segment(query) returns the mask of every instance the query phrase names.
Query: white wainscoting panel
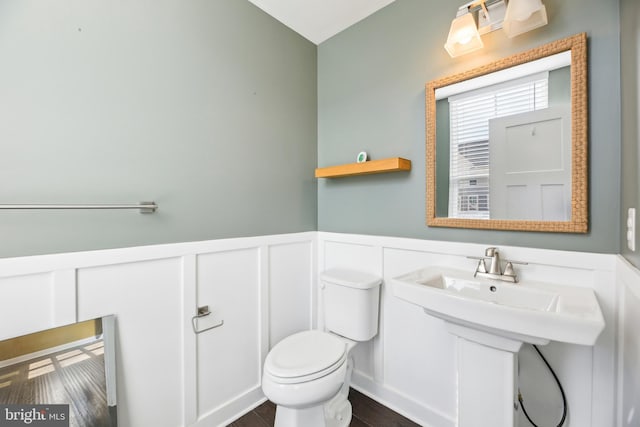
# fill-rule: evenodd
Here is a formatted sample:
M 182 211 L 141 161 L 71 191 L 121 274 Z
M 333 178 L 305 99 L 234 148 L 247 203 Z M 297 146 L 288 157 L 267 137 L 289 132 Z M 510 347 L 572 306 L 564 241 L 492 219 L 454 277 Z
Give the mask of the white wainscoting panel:
M 447 333 L 442 322 L 423 313 L 420 308 L 394 298 L 387 284 L 390 278 L 431 264 L 473 270 L 476 262 L 465 257 L 482 255 L 487 245 L 319 232 L 311 232 L 40 256 L 0 259 L 0 339 L 107 314 L 116 314 L 119 422 L 121 426 L 223 427 L 264 400 L 259 386 L 263 362 L 271 345 L 291 333 L 311 327 L 323 327 L 321 294 L 318 290 L 317 273 L 333 267 L 353 268 L 383 277 L 379 334 L 374 340 L 356 347 L 353 386 L 426 427 L 454 427 L 457 418 L 456 357 L 453 337 Z M 617 413 L 619 427 L 640 425 L 640 341 L 636 332 L 640 310 L 640 273 L 615 256 L 501 246 L 502 257 L 530 262 L 517 268 L 522 280 L 537 280 L 595 289 L 608 325 L 594 348 L 554 343 L 541 348 L 562 380 L 569 402 L 569 418 L 564 427 L 610 427 Z M 520 383 L 529 412 L 541 423 L 551 424 L 560 412 L 556 387 L 529 347 L 520 353 Z M 202 328 L 224 319 L 224 326 L 196 336 L 190 326 L 198 305 L 209 305 L 214 314 L 197 325 Z M 617 412 L 612 396 L 616 396 L 616 360 L 618 364 Z
M 432 425 L 453 425 L 457 408 L 456 367 L 455 338 L 445 330 L 443 321 L 426 315 L 420 307 L 405 302 L 393 296 L 392 290 L 388 289 L 384 307 L 386 312 L 384 325 L 385 335 L 385 382 L 392 389 L 406 397 L 422 404 L 427 410 L 422 413 L 420 419 Z M 434 253 L 385 248 L 384 255 L 384 273 L 385 283 L 389 283 L 390 278 L 431 265 L 456 265 L 455 257 Z
M 316 232 L 265 236 L 27 257 L 0 259 L 0 339 L 109 314 L 116 315 L 116 356 L 118 379 L 118 422 L 121 427 L 153 426 L 166 427 L 192 426 L 205 427 L 224 426 L 265 400 L 260 388 L 262 364 L 269 348 L 269 337 L 280 337 L 290 332 L 309 328 L 313 314 L 316 255 L 315 250 Z M 196 336 L 190 323 L 198 305 L 209 305 L 213 315 L 198 323 L 198 328 L 204 328 L 223 319 L 225 325 Z M 287 312 L 279 316 L 286 306 Z
M 52 303 L 54 291 L 53 273 L 41 273 L 12 277 L 0 278 L 0 313 L 1 319 L 0 339 L 18 336 L 55 326 L 54 317 L 55 309 Z
M 318 232 L 319 271 L 336 265 L 375 272 L 384 278 L 380 333 L 372 344 L 361 346 L 357 359 L 373 361 L 373 371 L 356 366 L 353 383 L 355 387 L 422 425 L 434 427 L 454 427 L 457 419 L 457 369 L 454 339 L 445 329 L 444 322 L 427 315 L 418 307 L 394 298 L 388 284 L 390 278 L 431 265 L 445 266 L 473 271 L 477 262 L 466 257 L 483 255 L 487 245 Z M 614 424 L 615 406 L 611 398 L 615 393 L 616 270 L 614 255 L 568 252 L 504 246 L 499 248 L 503 258 L 530 262 L 525 266 L 516 266 L 521 279 L 587 287 L 596 291 L 607 325 L 594 347 L 553 343 L 540 347 L 562 381 L 569 403 L 569 416 L 564 427 L 608 427 Z M 520 382 L 529 414 L 542 425 L 556 424 L 563 412 L 555 383 L 530 346 L 525 345 L 520 355 Z M 520 425 L 525 426 L 529 422 L 521 420 Z
M 618 266 L 619 300 L 618 361 L 618 391 L 617 426 L 623 427 L 640 426 L 640 421 L 640 294 L 640 272 L 621 257 L 618 258 Z
M 167 259 L 79 269 L 77 275 L 78 322 L 112 314 L 116 315 L 116 358 L 118 413 L 118 425 L 125 427 L 148 425 L 172 427 L 181 425 L 183 417 L 182 400 L 182 287 L 180 258 Z
M 198 404 L 198 419 L 205 417 L 245 394 L 260 388 L 261 359 L 260 354 L 260 300 L 261 292 L 259 256 L 259 248 L 228 251 L 197 255 L 197 306 L 208 305 L 212 314 L 199 323 L 199 329 L 205 329 L 225 321 L 222 326 L 200 333 L 197 338 Z
M 315 284 L 315 257 L 313 241 L 292 244 L 276 245 L 269 247 L 269 321 L 270 328 L 269 343 L 270 348 L 284 338 L 294 333 L 313 328 L 312 318 L 313 284 Z

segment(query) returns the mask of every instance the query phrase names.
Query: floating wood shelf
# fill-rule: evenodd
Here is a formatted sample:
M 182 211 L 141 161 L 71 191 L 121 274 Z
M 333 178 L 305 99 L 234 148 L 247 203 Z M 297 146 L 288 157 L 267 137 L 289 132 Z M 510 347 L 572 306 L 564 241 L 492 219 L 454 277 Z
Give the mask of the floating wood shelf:
M 367 161 L 362 163 L 353 163 L 320 168 L 315 169 L 315 178 L 331 178 L 351 176 L 402 171 L 407 171 L 411 170 L 411 161 L 407 159 L 397 157 L 391 158 Z

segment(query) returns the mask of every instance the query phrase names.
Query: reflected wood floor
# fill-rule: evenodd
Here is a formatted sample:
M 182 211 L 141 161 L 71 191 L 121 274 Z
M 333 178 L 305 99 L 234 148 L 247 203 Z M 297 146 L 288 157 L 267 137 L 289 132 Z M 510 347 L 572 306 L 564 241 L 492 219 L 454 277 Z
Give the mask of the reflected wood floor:
M 111 427 L 109 409 L 107 405 L 103 349 L 105 343 L 100 339 L 95 341 L 5 367 L 0 369 L 0 404 L 69 404 L 70 427 Z
M 353 414 L 350 427 L 420 427 L 415 423 L 355 390 L 351 389 L 349 395 L 349 400 L 352 405 Z M 267 401 L 231 424 L 227 427 L 272 427 L 274 424 L 276 406 L 272 403 Z

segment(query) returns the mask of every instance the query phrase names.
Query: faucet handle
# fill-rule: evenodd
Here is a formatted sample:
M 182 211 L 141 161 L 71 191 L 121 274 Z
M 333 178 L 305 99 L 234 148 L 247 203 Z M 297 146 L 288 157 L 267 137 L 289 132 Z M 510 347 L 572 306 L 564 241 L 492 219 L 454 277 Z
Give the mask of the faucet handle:
M 515 272 L 513 268 L 513 263 L 509 261 L 507 261 L 503 274 L 505 276 L 511 276 L 515 277 L 516 276 Z
M 503 275 L 503 277 L 508 278 L 510 278 L 513 282 L 514 283 L 518 283 L 518 278 L 513 268 L 513 266 L 512 262 L 507 262 L 505 268 Z
M 476 277 L 477 273 L 487 273 L 486 267 L 485 263 L 484 258 L 480 258 L 477 265 L 476 270 L 474 274 L 474 277 Z
M 471 259 L 478 260 L 478 263 L 473 277 L 476 277 L 478 273 L 487 273 L 485 262 L 486 261 L 484 260 L 489 258 L 481 257 L 467 256 L 468 259 Z
M 529 263 L 525 262 L 505 260 L 506 262 L 505 268 L 503 274 L 505 276 L 512 277 L 514 283 L 518 283 L 518 279 L 512 264 L 526 265 Z

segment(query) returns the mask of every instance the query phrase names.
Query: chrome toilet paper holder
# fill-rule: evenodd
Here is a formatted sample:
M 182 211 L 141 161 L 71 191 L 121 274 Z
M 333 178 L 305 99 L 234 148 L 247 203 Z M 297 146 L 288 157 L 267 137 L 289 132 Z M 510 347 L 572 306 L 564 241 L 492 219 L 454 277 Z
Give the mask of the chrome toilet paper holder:
M 217 328 L 224 325 L 224 320 L 222 320 L 218 323 L 205 329 L 201 330 L 197 330 L 197 319 L 203 318 L 208 316 L 213 313 L 209 310 L 209 305 L 205 305 L 197 308 L 197 314 L 192 317 L 192 324 L 193 330 L 195 334 L 199 334 L 207 331 L 213 329 Z

